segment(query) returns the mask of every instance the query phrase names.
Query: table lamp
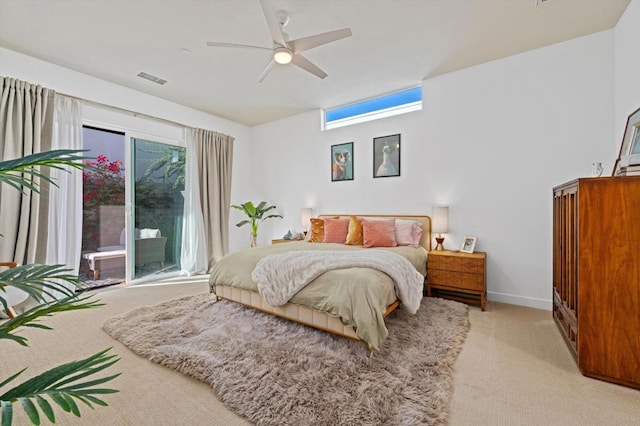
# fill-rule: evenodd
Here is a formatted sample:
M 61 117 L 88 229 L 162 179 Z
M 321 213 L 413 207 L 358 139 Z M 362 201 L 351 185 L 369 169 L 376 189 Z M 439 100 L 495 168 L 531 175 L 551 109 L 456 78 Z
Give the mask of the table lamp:
M 312 216 L 312 209 L 310 208 L 301 208 L 301 224 L 303 232 L 306 235 L 310 222 L 310 220 Z
M 438 237 L 435 238 L 437 243 L 435 250 L 439 251 L 444 250 L 443 244 L 444 238 L 441 234 L 448 232 L 448 221 L 449 207 L 433 207 L 432 222 L 432 232 L 437 233 Z

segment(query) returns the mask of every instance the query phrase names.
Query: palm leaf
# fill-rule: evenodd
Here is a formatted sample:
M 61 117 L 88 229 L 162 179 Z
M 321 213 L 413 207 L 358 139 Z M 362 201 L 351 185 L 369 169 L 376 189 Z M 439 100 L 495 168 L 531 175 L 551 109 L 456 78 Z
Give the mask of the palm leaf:
M 12 403 L 8 401 L 4 401 L 0 400 L 0 408 L 1 412 L 0 421 L 0 425 L 5 425 L 10 426 L 12 422 L 12 418 L 13 412 L 12 407 Z
M 265 217 L 261 220 L 263 221 L 266 220 L 270 218 L 283 218 L 283 216 L 281 215 L 269 215 Z
M 85 285 L 75 276 L 67 273 L 71 270 L 62 265 L 48 265 L 30 264 L 7 269 L 0 272 L 0 302 L 6 311 L 8 307 L 5 300 L 2 296 L 5 291 L 3 287 L 10 286 L 19 289 L 25 292 L 35 300 L 40 303 L 45 302 L 46 298 L 56 298 L 56 293 L 61 293 L 65 296 L 71 296 L 75 292 L 64 285 L 65 282 L 81 287 Z
M 256 213 L 256 209 L 252 202 L 249 201 L 241 205 L 243 208 L 248 217 L 255 217 Z
M 38 405 L 50 422 L 55 422 L 54 410 L 44 397 L 48 397 L 64 411 L 72 413 L 80 418 L 80 410 L 74 399 L 81 401 L 92 409 L 94 405 L 107 406 L 107 402 L 95 396 L 115 393 L 119 391 L 112 389 L 94 387 L 112 380 L 120 375 L 120 373 L 83 382 L 78 381 L 103 370 L 118 362 L 119 358 L 115 355 L 106 355 L 110 348 L 82 360 L 72 362 L 55 367 L 30 379 L 0 395 L 0 406 L 2 410 L 2 424 L 10 425 L 12 420 L 12 403 L 20 402 L 27 415 L 34 424 L 39 424 Z M 19 374 L 16 374 L 2 384 L 6 384 L 14 379 Z M 37 402 L 37 406 L 33 403 L 33 399 Z
M 28 346 L 26 338 L 19 336 L 15 336 L 12 332 L 20 327 L 29 327 L 45 329 L 50 329 L 49 327 L 36 323 L 40 318 L 50 316 L 56 313 L 77 310 L 99 307 L 104 305 L 98 300 L 93 299 L 93 295 L 81 297 L 74 294 L 63 299 L 41 304 L 30 309 L 12 319 L 0 324 L 0 339 L 11 339 L 24 346 Z
M 57 186 L 53 180 L 48 176 L 40 171 L 38 167 L 46 167 L 65 171 L 65 167 L 70 167 L 78 169 L 87 167 L 80 161 L 91 158 L 77 155 L 77 154 L 86 150 L 60 149 L 37 153 L 14 159 L 0 162 L 0 183 L 4 182 L 17 189 L 22 192 L 26 188 L 35 192 L 39 192 L 39 188 L 38 178 Z

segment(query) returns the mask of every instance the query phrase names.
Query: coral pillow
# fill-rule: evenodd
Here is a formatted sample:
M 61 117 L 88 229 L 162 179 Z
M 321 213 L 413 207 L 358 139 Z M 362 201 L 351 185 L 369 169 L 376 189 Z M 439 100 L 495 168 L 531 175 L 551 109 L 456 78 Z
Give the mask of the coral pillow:
M 398 246 L 407 246 L 418 247 L 423 232 L 421 224 L 413 220 L 397 219 L 395 225 L 396 225 L 395 232 L 396 242 Z
M 370 219 L 362 218 L 363 230 L 364 247 L 370 248 L 371 247 L 393 247 L 397 246 L 395 235 L 395 219 Z
M 318 243 L 323 242 L 324 236 L 324 220 L 317 218 L 311 218 L 310 221 L 311 225 L 311 229 L 309 230 L 308 235 L 307 241 L 313 243 Z
M 354 216 L 349 216 L 349 222 L 348 233 L 346 239 L 346 245 L 363 245 L 363 233 L 362 218 Z
M 324 220 L 324 236 L 323 243 L 339 243 L 344 244 L 346 240 L 349 226 L 349 219 L 345 218 L 329 218 Z

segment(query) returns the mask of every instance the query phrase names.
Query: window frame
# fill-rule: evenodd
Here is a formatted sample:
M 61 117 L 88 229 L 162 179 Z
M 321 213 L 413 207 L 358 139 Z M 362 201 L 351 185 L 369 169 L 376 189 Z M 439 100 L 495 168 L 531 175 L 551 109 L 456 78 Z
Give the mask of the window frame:
M 329 130 L 346 126 L 375 120 L 416 111 L 422 110 L 423 99 L 422 96 L 422 85 L 417 86 L 373 97 L 331 108 L 321 110 L 321 130 Z M 420 94 L 420 99 L 415 101 L 406 102 L 401 104 L 397 104 L 382 108 L 378 108 L 360 113 L 351 114 L 341 118 L 331 120 L 327 120 L 328 114 L 339 110 L 361 106 L 397 96 L 409 92 L 419 92 Z

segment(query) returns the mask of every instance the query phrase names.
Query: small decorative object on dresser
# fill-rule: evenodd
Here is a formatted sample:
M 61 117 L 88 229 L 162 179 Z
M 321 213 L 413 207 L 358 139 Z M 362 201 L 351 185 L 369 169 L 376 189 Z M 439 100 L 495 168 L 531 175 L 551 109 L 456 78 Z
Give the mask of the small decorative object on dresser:
M 592 163 L 592 169 L 591 176 L 594 177 L 599 177 L 602 175 L 603 171 L 602 163 L 598 162 L 594 162 L 596 163 Z
M 472 253 L 474 252 L 477 240 L 477 237 L 472 237 L 468 236 L 464 238 L 461 249 L 460 251 L 466 253 Z
M 482 311 L 485 311 L 486 299 L 486 253 L 482 252 L 472 253 L 474 254 L 446 251 L 429 251 L 427 266 L 427 297 L 436 296 L 479 305 Z

